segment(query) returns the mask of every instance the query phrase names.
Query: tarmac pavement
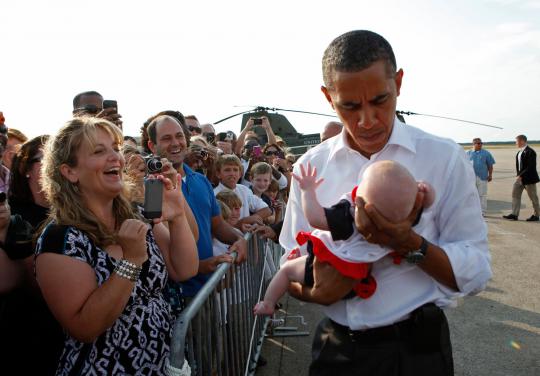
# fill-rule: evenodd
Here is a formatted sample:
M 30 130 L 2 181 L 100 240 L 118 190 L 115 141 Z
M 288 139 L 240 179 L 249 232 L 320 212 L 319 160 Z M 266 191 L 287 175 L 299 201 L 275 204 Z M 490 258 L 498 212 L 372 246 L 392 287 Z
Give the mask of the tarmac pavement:
M 489 238 L 492 261 L 493 277 L 486 290 L 476 296 L 468 297 L 460 301 L 456 309 L 446 309 L 452 340 L 456 376 L 540 376 L 540 222 L 524 222 L 533 213 L 531 202 L 524 190 L 522 200 L 522 207 L 519 221 L 502 220 L 502 215 L 510 213 L 512 185 L 515 179 L 515 148 L 502 148 L 490 149 L 496 161 L 492 181 L 488 186 L 488 209 L 486 220 L 489 230 Z M 299 326 L 299 330 L 309 330 L 309 337 L 266 338 L 261 354 L 269 361 L 267 365 L 258 369 L 257 376 L 291 375 L 299 376 L 307 375 L 311 354 L 312 334 L 323 315 L 319 306 L 300 302 L 287 296 L 282 299 L 283 307 L 281 315 L 303 315 L 307 325 L 303 326 L 297 319 L 288 320 L 287 325 Z M 540 146 L 535 149 L 540 154 Z

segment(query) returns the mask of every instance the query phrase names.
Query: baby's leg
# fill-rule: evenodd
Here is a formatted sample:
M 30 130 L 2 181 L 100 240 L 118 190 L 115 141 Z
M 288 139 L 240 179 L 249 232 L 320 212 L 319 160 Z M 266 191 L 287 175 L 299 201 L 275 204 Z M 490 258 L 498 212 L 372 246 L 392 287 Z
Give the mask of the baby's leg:
M 265 294 L 264 300 L 258 303 L 254 308 L 254 313 L 257 315 L 270 315 L 274 313 L 274 308 L 277 301 L 284 295 L 288 288 L 290 282 L 297 282 L 304 283 L 305 265 L 307 256 L 303 256 L 289 261 L 284 264 L 272 279 Z

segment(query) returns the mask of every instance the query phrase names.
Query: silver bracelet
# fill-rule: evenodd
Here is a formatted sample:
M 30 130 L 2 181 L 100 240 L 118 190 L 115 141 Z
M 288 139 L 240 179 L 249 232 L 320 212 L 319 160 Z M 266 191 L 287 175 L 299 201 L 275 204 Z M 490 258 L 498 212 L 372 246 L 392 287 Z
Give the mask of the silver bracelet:
M 139 278 L 140 274 L 142 270 L 142 267 L 135 264 L 127 260 L 123 259 L 119 261 L 114 270 L 114 273 L 121 277 L 129 280 L 135 283 Z

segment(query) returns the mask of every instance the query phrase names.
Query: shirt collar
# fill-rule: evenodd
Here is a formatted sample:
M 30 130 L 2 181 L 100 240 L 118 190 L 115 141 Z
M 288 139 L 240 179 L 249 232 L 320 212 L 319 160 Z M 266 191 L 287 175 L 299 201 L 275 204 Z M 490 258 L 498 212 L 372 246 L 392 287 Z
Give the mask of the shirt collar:
M 385 149 L 390 145 L 395 145 L 399 147 L 402 147 L 416 154 L 416 148 L 410 133 L 407 129 L 407 125 L 403 123 L 395 116 L 392 132 L 388 141 L 381 151 Z M 347 151 L 357 152 L 349 146 L 347 139 L 347 133 L 344 128 L 343 131 L 337 136 L 328 141 L 332 143 L 329 158 L 332 159 L 338 152 Z
M 186 176 L 190 176 L 195 175 L 195 172 L 185 163 L 184 162 L 183 167 L 184 171 Z

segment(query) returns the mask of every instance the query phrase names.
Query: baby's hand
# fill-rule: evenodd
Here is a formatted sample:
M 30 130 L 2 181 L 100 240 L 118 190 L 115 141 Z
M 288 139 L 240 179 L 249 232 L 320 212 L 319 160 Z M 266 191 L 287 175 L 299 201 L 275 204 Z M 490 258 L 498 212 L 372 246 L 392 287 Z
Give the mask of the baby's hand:
M 423 181 L 419 181 L 418 184 L 418 188 L 419 192 L 423 192 L 424 193 L 423 208 L 428 208 L 434 203 L 435 199 L 435 192 L 433 188 L 430 184 Z
M 303 165 L 300 165 L 301 177 L 293 173 L 294 179 L 298 181 L 300 189 L 303 191 L 315 190 L 325 179 L 321 179 L 317 180 L 317 171 L 316 166 L 312 168 L 310 163 L 307 164 L 307 172 Z

